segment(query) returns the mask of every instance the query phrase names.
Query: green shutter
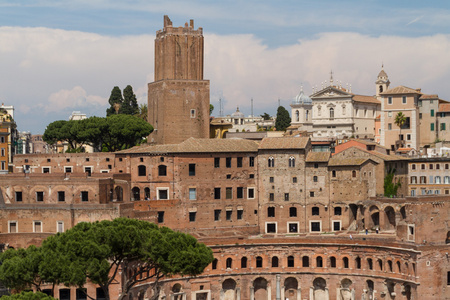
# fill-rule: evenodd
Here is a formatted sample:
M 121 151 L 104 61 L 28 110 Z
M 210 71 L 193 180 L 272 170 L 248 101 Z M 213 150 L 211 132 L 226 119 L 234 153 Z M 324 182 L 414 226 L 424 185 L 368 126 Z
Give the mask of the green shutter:
M 431 123 L 430 126 L 431 131 L 434 131 L 434 123 Z
M 431 113 L 430 111 L 431 117 L 434 117 L 434 109 L 431 109 Z

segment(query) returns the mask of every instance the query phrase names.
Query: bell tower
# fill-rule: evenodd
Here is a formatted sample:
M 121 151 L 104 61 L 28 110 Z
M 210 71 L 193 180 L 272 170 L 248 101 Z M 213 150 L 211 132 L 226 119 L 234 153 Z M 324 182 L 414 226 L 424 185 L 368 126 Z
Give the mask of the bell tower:
M 382 68 L 378 75 L 376 82 L 375 81 L 376 87 L 376 93 L 377 99 L 380 95 L 380 93 L 384 92 L 389 88 L 390 82 L 388 78 L 388 76 L 384 70 L 384 66 L 382 64 Z
M 174 144 L 179 143 L 191 137 L 202 138 L 209 138 L 209 80 L 203 80 L 204 39 L 201 27 L 194 29 L 194 21 L 186 22 L 184 27 L 173 27 L 172 22 L 168 16 L 164 16 L 164 28 L 156 32 L 155 47 L 155 81 L 148 84 L 148 119 L 155 129 L 150 136 L 150 141 L 160 144 Z

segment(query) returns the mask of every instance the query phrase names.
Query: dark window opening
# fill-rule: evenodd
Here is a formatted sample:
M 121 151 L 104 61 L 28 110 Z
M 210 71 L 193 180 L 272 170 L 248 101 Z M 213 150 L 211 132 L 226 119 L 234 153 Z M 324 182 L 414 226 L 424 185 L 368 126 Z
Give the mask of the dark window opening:
M 196 212 L 189 212 L 189 221 L 191 222 L 195 222 L 196 218 Z
M 167 176 L 167 166 L 163 165 L 159 165 L 158 168 L 158 176 Z
M 289 210 L 289 216 L 292 217 L 297 217 L 297 208 L 295 207 L 290 207 Z
M 242 257 L 241 260 L 241 268 L 247 268 L 247 259 L 246 257 Z
M 40 192 L 36 192 L 36 201 L 39 202 L 43 202 L 44 198 L 44 192 L 38 191 Z
M 194 164 L 189 164 L 189 176 L 195 176 L 196 171 L 195 170 L 196 165 Z
M 263 266 L 263 261 L 262 257 L 258 256 L 257 258 L 256 256 L 256 268 L 262 268 Z
M 319 215 L 320 214 L 320 210 L 319 207 L 312 207 L 312 215 Z
M 218 221 L 220 220 L 221 210 L 214 210 L 214 221 Z
M 305 267 L 309 267 L 309 257 L 307 256 L 303 256 L 302 259 L 302 266 Z
M 336 268 L 336 258 L 334 257 L 330 257 L 330 267 L 332 268 Z
M 349 268 L 349 260 L 346 256 L 345 258 L 344 256 L 343 261 L 344 268 Z
M 289 201 L 289 193 L 285 193 L 284 195 L 284 199 L 285 201 Z
M 243 166 L 243 158 L 241 157 L 237 157 L 237 167 L 240 168 Z
M 227 258 L 226 261 L 226 267 L 227 269 L 231 269 L 232 267 L 232 259 L 231 258 Z
M 268 223 L 267 226 L 267 233 L 276 233 L 276 224 L 274 223 Z
M 226 199 L 232 199 L 232 189 L 231 187 L 227 187 L 226 190 Z
M 65 192 L 63 191 L 58 191 L 58 201 L 60 202 L 64 202 L 65 200 Z
M 142 165 L 139 165 L 138 168 L 138 176 L 146 176 L 146 166 Z
M 232 216 L 232 211 L 231 210 L 227 210 L 226 213 L 226 220 L 231 220 Z
M 279 265 L 279 261 L 278 257 L 274 256 L 273 258 L 272 256 L 272 267 L 278 267 Z
M 81 201 L 84 202 L 88 202 L 88 191 L 82 191 L 81 194 Z
M 267 209 L 267 213 L 268 217 L 275 217 L 275 207 L 268 207 Z
M 214 199 L 221 199 L 221 188 L 215 188 L 214 191 Z
M 242 199 L 243 197 L 243 187 L 238 187 L 237 190 L 237 197 L 238 199 Z
M 289 226 L 288 230 L 289 228 L 289 233 L 297 233 L 298 231 L 298 224 L 296 223 L 289 223 L 288 228 Z
M 158 211 L 157 215 L 157 219 L 158 223 L 163 223 L 164 221 L 164 211 Z
M 334 215 L 340 215 L 338 216 L 342 215 L 342 208 L 340 207 L 335 207 L 334 210 Z
M 230 157 L 226 157 L 226 168 L 231 168 L 231 162 L 232 158 Z
M 321 256 L 317 256 L 319 257 L 316 257 L 316 267 L 321 268 L 323 267 L 323 258 Z
M 62 300 L 70 300 L 70 289 L 60 289 L 59 292 L 59 299 Z
M 213 270 L 217 269 L 217 265 L 218 261 L 217 259 L 214 259 L 212 263 L 212 268 Z
M 15 201 L 18 202 L 22 202 L 23 198 L 22 200 L 22 193 L 21 191 L 19 192 L 15 192 Z
M 319 232 L 321 231 L 321 227 L 320 222 L 311 222 L 311 232 Z
M 239 220 L 243 219 L 243 210 L 242 209 L 238 209 L 237 212 L 237 220 Z
M 293 183 L 297 183 L 297 177 L 293 177 Z
M 249 157 L 249 167 L 254 167 L 254 163 L 255 157 Z
M 219 168 L 220 166 L 220 158 L 219 157 L 215 157 L 214 160 L 214 166 L 215 168 Z
M 269 201 L 274 201 L 274 193 L 270 193 L 269 196 Z

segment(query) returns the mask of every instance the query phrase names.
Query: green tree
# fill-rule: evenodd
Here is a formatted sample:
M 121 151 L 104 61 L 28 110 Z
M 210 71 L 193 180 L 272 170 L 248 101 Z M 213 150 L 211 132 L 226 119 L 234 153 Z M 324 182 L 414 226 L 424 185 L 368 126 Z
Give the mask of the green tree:
M 214 109 L 214 107 L 211 103 L 209 106 L 209 115 L 211 115 Z
M 127 85 L 125 89 L 123 91 L 123 101 L 122 106 L 120 112 L 122 114 L 135 115 L 139 113 L 139 108 L 136 97 L 131 86 L 132 85 Z
M 289 127 L 291 123 L 291 119 L 289 113 L 283 106 L 279 106 L 277 112 L 276 120 L 275 125 L 277 131 L 284 131 Z
M 122 284 L 122 293 L 119 299 L 124 298 L 136 284 L 147 279 L 140 279 L 141 275 L 150 271 L 150 275 L 156 282 L 164 276 L 177 275 L 185 275 L 194 276 L 200 274 L 209 263 L 213 260 L 212 251 L 203 244 L 199 243 L 192 236 L 177 232 L 165 227 L 160 227 L 149 222 L 125 218 L 118 218 L 112 221 L 104 221 L 92 223 L 80 223 L 64 233 L 49 237 L 42 245 L 45 253 L 54 253 L 44 257 L 43 264 L 47 263 L 46 258 L 51 259 L 54 264 L 62 265 L 61 280 L 65 285 L 83 287 L 87 280 L 100 286 L 104 291 L 107 299 L 109 299 L 109 287 L 113 282 L 121 267 L 124 274 Z
M 393 197 L 397 196 L 398 188 L 401 187 L 401 183 L 399 179 L 397 182 L 394 182 L 394 178 L 396 170 L 397 169 L 389 169 L 389 170 L 385 177 L 384 182 L 384 196 L 389 197 Z
M 137 117 L 129 115 L 120 114 L 116 115 L 112 115 L 106 118 L 106 122 L 108 130 L 103 138 L 103 147 L 108 151 L 112 152 L 129 148 L 140 144 L 143 140 L 146 137 L 153 131 L 153 127 L 147 122 Z
M 147 104 L 141 104 L 140 103 L 139 110 L 136 116 L 142 119 L 147 122 L 148 122 L 148 108 Z
M 108 99 L 110 106 L 107 110 L 106 113 L 107 116 L 113 115 L 111 114 L 116 114 L 116 109 L 119 109 L 117 113 L 120 113 L 120 109 L 123 104 L 124 100 L 122 96 L 122 93 L 119 87 L 117 86 L 116 86 L 112 89 L 111 94 L 109 100 Z M 117 106 L 118 104 L 118 108 Z
M 271 118 L 271 116 L 267 113 L 265 112 L 261 115 L 260 115 L 263 119 L 264 120 L 270 120 Z
M 398 112 L 396 116 L 395 117 L 394 123 L 398 126 L 400 130 L 399 137 L 400 139 L 401 134 L 401 130 L 403 125 L 404 125 L 406 121 L 406 117 L 402 112 Z
M 41 292 L 24 291 L 20 293 L 7 296 L 6 295 L 1 297 L 0 300 L 56 300 L 56 299 Z

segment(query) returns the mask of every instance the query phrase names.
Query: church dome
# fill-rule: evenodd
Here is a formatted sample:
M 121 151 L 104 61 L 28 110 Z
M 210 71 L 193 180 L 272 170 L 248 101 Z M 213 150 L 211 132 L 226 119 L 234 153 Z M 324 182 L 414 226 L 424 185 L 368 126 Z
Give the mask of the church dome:
M 237 107 L 236 111 L 233 113 L 231 115 L 232 118 L 243 118 L 245 117 L 243 113 L 239 111 L 239 107 Z
M 302 89 L 298 95 L 296 97 L 293 102 L 293 104 L 311 104 L 312 102 L 311 98 L 304 94 L 303 89 Z

